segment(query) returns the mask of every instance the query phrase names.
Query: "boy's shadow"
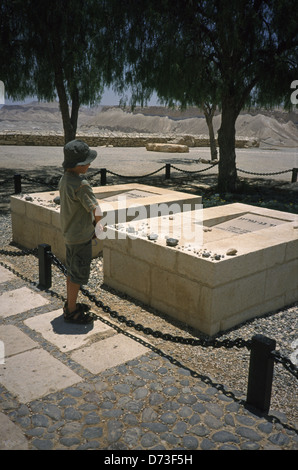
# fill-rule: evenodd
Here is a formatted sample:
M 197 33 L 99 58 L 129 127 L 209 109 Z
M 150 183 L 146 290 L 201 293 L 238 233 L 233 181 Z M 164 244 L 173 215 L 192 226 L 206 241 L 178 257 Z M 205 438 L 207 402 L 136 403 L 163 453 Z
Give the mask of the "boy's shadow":
M 81 335 L 86 334 L 94 328 L 94 324 L 93 322 L 88 324 L 80 324 L 68 323 L 64 321 L 63 314 L 61 316 L 54 318 L 51 322 L 52 327 L 54 332 L 59 335 Z

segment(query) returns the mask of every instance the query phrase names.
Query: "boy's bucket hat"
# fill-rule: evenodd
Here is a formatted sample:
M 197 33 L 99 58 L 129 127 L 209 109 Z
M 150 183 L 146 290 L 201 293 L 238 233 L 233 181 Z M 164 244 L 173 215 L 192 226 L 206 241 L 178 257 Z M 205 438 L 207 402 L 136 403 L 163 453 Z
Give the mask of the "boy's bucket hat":
M 67 143 L 64 147 L 64 158 L 63 165 L 64 169 L 73 168 L 80 165 L 86 165 L 91 163 L 95 159 L 97 155 L 96 151 L 90 149 L 88 145 L 84 142 L 80 140 L 74 140 Z

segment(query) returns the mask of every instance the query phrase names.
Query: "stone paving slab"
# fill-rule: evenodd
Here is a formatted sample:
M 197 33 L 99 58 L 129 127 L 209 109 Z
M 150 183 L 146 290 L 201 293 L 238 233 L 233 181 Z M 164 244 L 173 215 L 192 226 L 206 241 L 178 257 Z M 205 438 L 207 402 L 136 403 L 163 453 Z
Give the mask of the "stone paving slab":
M 0 266 L 0 283 L 1 283 L 13 280 L 18 278 L 12 273 L 6 269 L 4 267 Z
M 67 352 L 84 346 L 97 334 L 105 333 L 109 331 L 113 331 L 112 328 L 99 321 L 94 322 L 93 324 L 85 325 L 81 325 L 65 323 L 63 319 L 63 309 L 60 309 L 39 315 L 38 315 L 24 321 L 24 323 L 32 329 L 38 332 L 47 340 L 58 347 L 63 352 Z
M 0 339 L 3 343 L 4 347 L 5 358 L 39 347 L 39 344 L 34 341 L 28 336 L 20 330 L 20 329 L 13 325 L 0 325 Z
M 0 412 L 0 450 L 28 450 L 28 442 L 21 429 L 15 424 L 4 414 Z
M 6 359 L 5 365 L 0 365 L 0 383 L 6 387 L 10 392 L 17 396 L 20 402 L 25 403 L 77 383 L 83 379 L 58 360 L 53 357 L 47 352 L 39 348 L 21 353 Z
M 122 334 L 118 334 L 114 336 L 92 344 L 91 346 L 76 351 L 71 355 L 72 359 L 80 364 L 92 373 L 95 374 L 124 363 L 128 361 L 136 358 L 144 354 L 150 350 L 134 340 Z
M 6 292 L 0 296 L 0 317 L 6 317 L 14 315 L 25 312 L 32 309 L 45 305 L 49 303 L 49 301 L 39 294 L 31 289 L 27 287 L 21 287 L 21 288 L 13 290 Z

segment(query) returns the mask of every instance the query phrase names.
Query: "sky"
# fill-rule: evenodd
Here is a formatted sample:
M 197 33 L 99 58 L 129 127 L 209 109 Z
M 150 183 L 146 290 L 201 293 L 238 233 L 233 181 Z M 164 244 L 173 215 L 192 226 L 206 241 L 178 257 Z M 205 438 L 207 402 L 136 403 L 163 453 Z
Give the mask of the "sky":
M 121 98 L 122 97 L 114 93 L 112 89 L 107 88 L 104 93 L 100 104 L 103 105 L 118 105 Z M 151 99 L 150 100 L 147 105 L 150 106 L 154 106 L 159 105 L 158 99 L 156 95 L 157 94 L 153 94 Z
M 111 88 L 107 88 L 103 94 L 102 98 L 100 103 L 97 104 L 105 106 L 110 105 L 119 105 L 119 102 L 121 98 L 121 96 L 117 95 Z M 7 99 L 5 99 L 5 103 L 1 103 L 4 104 L 8 105 L 17 104 L 24 104 L 29 103 L 33 101 L 36 101 L 36 98 L 32 97 L 28 97 L 23 101 L 15 101 Z M 157 97 L 154 93 L 151 99 L 147 104 L 149 106 L 153 106 L 160 105 Z

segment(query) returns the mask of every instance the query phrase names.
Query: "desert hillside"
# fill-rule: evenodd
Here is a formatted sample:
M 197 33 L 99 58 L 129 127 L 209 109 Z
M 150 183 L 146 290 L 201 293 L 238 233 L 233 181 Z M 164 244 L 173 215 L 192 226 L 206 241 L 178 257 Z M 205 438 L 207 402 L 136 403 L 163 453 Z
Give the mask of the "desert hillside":
M 174 136 L 189 135 L 203 137 L 208 137 L 208 131 L 203 112 L 196 108 L 190 108 L 184 111 L 156 106 L 144 108 L 135 108 L 133 112 L 129 108 L 123 109 L 116 106 L 98 106 L 89 108 L 81 106 L 78 125 L 78 135 L 113 135 L 133 134 L 140 135 L 147 134 Z M 298 112 L 287 113 L 280 110 L 269 111 L 259 110 L 255 110 L 241 113 L 236 122 L 236 137 L 241 138 L 246 138 L 257 141 L 260 146 L 298 147 Z M 24 105 L 5 105 L 0 108 L 0 133 L 22 132 L 36 134 L 63 133 L 61 114 L 57 103 L 45 103 L 34 102 Z M 215 134 L 218 130 L 221 122 L 221 117 L 218 113 L 213 119 Z

